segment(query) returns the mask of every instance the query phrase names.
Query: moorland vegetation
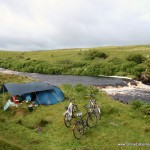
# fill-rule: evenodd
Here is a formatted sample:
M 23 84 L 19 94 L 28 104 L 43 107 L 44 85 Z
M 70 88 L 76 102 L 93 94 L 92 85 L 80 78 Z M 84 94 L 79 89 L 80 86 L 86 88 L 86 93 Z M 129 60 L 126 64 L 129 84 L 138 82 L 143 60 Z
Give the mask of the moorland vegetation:
M 133 46 L 111 47 L 102 47 L 86 49 L 77 49 L 55 50 L 44 51 L 26 52 L 12 52 L 0 51 L 0 67 L 3 68 L 20 71 L 25 72 L 32 72 L 46 74 L 64 74 L 83 75 L 94 76 L 105 75 L 110 76 L 114 75 L 121 76 L 126 76 L 130 77 L 137 78 L 141 76 L 141 74 L 146 74 L 150 75 L 150 45 L 146 45 L 142 46 Z

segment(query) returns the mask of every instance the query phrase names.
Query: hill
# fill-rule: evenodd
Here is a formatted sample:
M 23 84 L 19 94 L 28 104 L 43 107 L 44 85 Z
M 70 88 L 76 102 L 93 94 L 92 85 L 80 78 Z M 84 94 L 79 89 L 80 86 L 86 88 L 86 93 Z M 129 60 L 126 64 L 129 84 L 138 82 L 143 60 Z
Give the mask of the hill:
M 150 77 L 150 45 L 140 45 L 138 46 L 125 46 L 103 47 L 80 49 L 53 50 L 45 51 L 23 52 L 16 52 L 0 51 L 0 67 L 3 68 L 20 71 L 25 72 L 32 72 L 48 74 L 64 74 L 87 75 L 92 76 L 105 75 L 110 76 L 114 75 L 119 76 L 126 76 L 134 78 L 140 78 L 142 74 L 146 74 Z
M 69 150 L 98 150 L 135 149 L 149 149 L 150 125 L 150 107 L 148 104 L 144 104 L 138 101 L 133 102 L 131 105 L 126 105 L 122 103 L 112 100 L 111 98 L 101 91 L 98 91 L 95 87 L 91 86 L 84 86 L 79 84 L 74 86 L 70 85 L 63 85 L 60 87 L 66 96 L 66 100 L 63 102 L 55 105 L 45 106 L 38 106 L 33 112 L 29 112 L 27 108 L 29 104 L 24 103 L 17 108 L 10 108 L 5 113 L 2 109 L 6 101 L 9 97 L 8 94 L 0 95 L 0 141 L 1 149 L 6 150 L 20 150 L 18 149 L 27 150 Z M 85 113 L 83 106 L 88 102 L 89 98 L 86 96 L 92 92 L 95 94 L 95 98 L 97 102 L 101 107 L 102 113 L 102 117 L 95 128 L 89 129 L 86 130 L 84 136 L 80 140 L 76 140 L 73 136 L 72 132 L 72 128 L 66 128 L 63 122 L 63 112 L 65 111 L 64 107 L 68 106 L 69 102 L 67 98 L 75 96 L 75 102 L 83 113 Z M 24 77 L 13 75 L 0 74 L 0 85 L 4 82 L 27 82 L 32 80 Z

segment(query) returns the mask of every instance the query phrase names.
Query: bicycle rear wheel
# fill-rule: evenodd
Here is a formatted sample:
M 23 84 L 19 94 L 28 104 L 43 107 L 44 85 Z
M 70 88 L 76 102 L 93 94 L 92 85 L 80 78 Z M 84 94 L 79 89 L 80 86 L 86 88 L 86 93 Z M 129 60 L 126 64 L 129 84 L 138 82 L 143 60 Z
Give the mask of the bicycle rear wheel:
M 76 139 L 80 139 L 82 137 L 84 133 L 84 124 L 81 122 L 79 121 L 74 125 L 73 130 L 73 134 Z
M 97 117 L 97 120 L 100 120 L 101 118 L 101 112 L 99 107 L 97 106 L 98 107 L 94 108 L 94 111 Z
M 66 113 L 64 117 L 64 123 L 67 128 L 69 128 L 71 125 L 71 121 L 72 119 L 70 115 L 68 114 L 70 113 Z
M 88 116 L 86 120 L 87 126 L 91 128 L 95 127 L 97 123 L 97 118 L 96 114 L 92 112 L 93 113 L 88 113 Z

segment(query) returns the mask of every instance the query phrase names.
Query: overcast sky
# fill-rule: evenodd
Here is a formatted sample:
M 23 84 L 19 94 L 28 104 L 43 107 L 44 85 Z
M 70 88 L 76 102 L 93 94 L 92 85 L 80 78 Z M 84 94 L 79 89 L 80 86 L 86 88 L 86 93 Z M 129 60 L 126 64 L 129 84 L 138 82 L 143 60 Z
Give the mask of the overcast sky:
M 0 0 L 0 50 L 37 50 L 56 49 L 71 48 L 88 47 L 92 47 L 110 45 L 119 45 L 150 44 L 150 0 Z

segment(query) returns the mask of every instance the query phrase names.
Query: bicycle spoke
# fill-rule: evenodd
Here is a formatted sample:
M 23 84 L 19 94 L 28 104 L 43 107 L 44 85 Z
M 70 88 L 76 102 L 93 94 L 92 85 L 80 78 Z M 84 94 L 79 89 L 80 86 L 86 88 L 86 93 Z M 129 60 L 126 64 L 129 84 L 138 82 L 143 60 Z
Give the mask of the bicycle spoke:
M 95 126 L 97 123 L 97 117 L 95 113 L 89 113 L 86 121 L 87 122 L 87 126 L 91 128 Z
M 73 128 L 73 132 L 74 136 L 76 139 L 79 139 L 83 136 L 84 132 L 84 126 L 81 122 L 77 122 L 74 126 Z

